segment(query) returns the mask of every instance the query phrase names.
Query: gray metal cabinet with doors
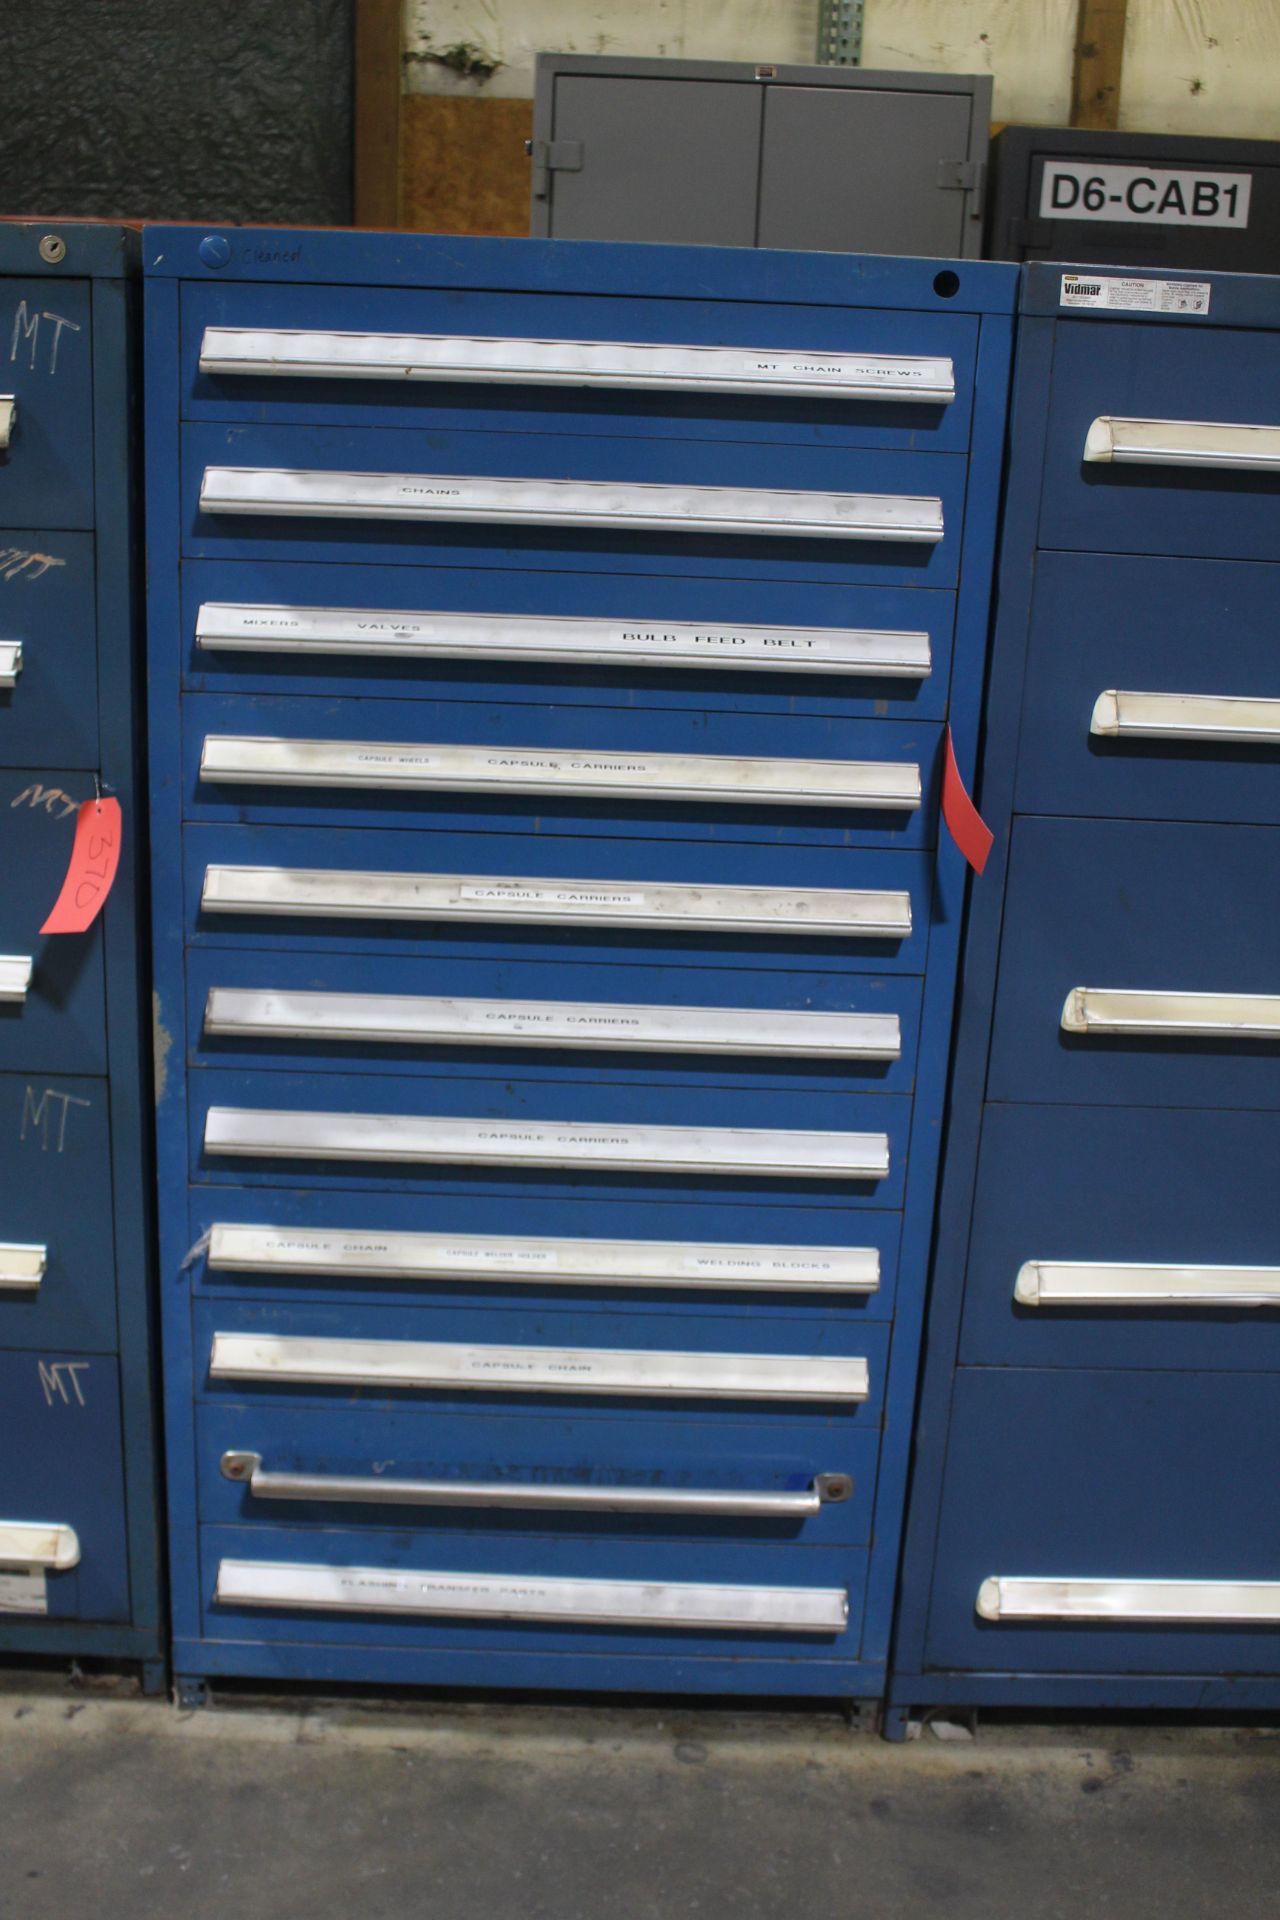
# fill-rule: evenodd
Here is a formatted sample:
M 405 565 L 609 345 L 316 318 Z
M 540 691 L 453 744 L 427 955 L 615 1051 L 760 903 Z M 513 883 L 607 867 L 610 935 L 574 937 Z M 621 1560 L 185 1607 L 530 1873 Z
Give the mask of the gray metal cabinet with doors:
M 886 72 L 844 68 L 545 54 L 537 56 L 530 232 L 554 238 L 611 239 L 971 258 L 983 252 L 983 186 L 993 81 L 985 76 Z

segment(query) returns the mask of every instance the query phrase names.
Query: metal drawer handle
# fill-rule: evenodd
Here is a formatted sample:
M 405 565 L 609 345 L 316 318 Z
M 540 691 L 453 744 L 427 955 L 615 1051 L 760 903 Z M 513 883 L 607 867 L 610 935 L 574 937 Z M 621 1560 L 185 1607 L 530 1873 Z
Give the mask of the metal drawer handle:
M 975 1606 L 980 1617 L 994 1621 L 1025 1620 L 1083 1620 L 1206 1624 L 1275 1625 L 1280 1623 L 1280 1581 L 1261 1581 L 1121 1579 L 1056 1579 L 993 1576 L 982 1583 Z
M 278 1272 L 345 1277 L 355 1280 L 427 1281 L 441 1279 L 538 1285 L 583 1285 L 794 1292 L 872 1293 L 880 1287 L 879 1248 L 555 1238 L 215 1223 L 211 1228 L 207 1260 L 210 1271 L 235 1273 Z
M 1087 433 L 1083 457 L 1085 463 L 1106 462 L 1228 469 L 1280 471 L 1280 426 L 1138 419 L 1104 416 L 1094 419 Z
M 774 936 L 906 939 L 912 930 L 911 896 L 905 891 L 761 888 L 499 876 L 209 865 L 204 873 L 201 912 L 426 921 L 536 922 L 626 928 L 705 926 L 719 932 L 763 932 Z
M 605 1050 L 889 1061 L 901 1058 L 901 1034 L 897 1014 L 774 1012 L 745 1008 L 631 1005 L 590 1002 L 444 998 L 431 996 L 214 988 L 208 992 L 203 1025 L 207 1036 L 429 1046 L 507 1046 Z
M 218 1569 L 214 1600 L 219 1605 L 548 1621 L 614 1627 L 624 1625 L 672 1629 L 837 1634 L 848 1627 L 848 1593 L 843 1589 L 555 1578 L 534 1574 L 506 1576 L 470 1572 L 223 1560 Z
M 770 1493 L 593 1485 L 550 1485 L 452 1480 L 391 1480 L 369 1477 L 264 1471 L 260 1454 L 227 1450 L 220 1461 L 222 1474 L 229 1480 L 247 1485 L 252 1497 L 264 1499 L 515 1510 L 549 1508 L 558 1510 L 648 1514 L 688 1514 L 751 1518 L 801 1518 L 818 1514 L 823 1504 L 846 1502 L 854 1488 L 849 1475 L 818 1474 L 807 1489 Z
M 0 641 L 0 689 L 11 689 L 15 687 L 23 666 L 23 643 L 19 641 Z
M 1014 1293 L 1019 1304 L 1031 1307 L 1167 1307 L 1244 1308 L 1280 1306 L 1280 1268 L 1264 1267 L 1108 1262 L 1064 1262 L 1036 1260 L 1025 1262 L 1017 1274 Z
M 1061 1015 L 1061 1030 L 1077 1034 L 1260 1041 L 1280 1041 L 1280 995 L 1162 992 L 1076 987 L 1068 994 Z
M 16 397 L 12 395 L 0 394 L 0 449 L 6 449 L 10 446 L 16 423 L 16 414 L 17 408 Z
M 928 677 L 932 664 L 928 632 L 808 627 L 729 626 L 684 622 L 508 615 L 205 602 L 198 610 L 195 635 L 200 650 L 331 655 L 357 659 L 369 656 L 471 658 L 615 667 L 721 669 L 880 676 L 917 681 Z
M 678 1172 L 689 1176 L 715 1172 L 773 1178 L 882 1180 L 890 1174 L 889 1141 L 887 1134 L 534 1121 L 477 1120 L 360 1112 L 281 1111 L 210 1106 L 205 1117 L 204 1148 L 207 1153 L 239 1157 L 431 1164 L 465 1163 Z
M 953 362 L 947 358 L 576 340 L 215 327 L 204 330 L 199 361 L 201 373 L 290 377 L 502 382 L 648 390 L 654 389 L 948 404 L 955 399 Z
M 789 1355 L 444 1343 L 391 1339 L 357 1339 L 214 1332 L 209 1367 L 210 1379 L 427 1391 L 506 1392 L 661 1398 L 692 1398 L 860 1403 L 870 1397 L 869 1368 L 865 1358 L 819 1358 Z
M 1280 699 L 1191 695 L 1108 690 L 1098 695 L 1091 719 L 1090 733 L 1099 737 L 1173 739 L 1212 743 L 1280 743 Z
M 0 955 L 0 1003 L 25 1003 L 33 977 L 34 961 L 32 956 Z
M 12 1571 L 66 1571 L 80 1564 L 81 1551 L 77 1534 L 71 1525 L 0 1520 L 0 1569 Z
M 37 1291 L 47 1270 L 47 1246 L 36 1244 L 0 1242 L 0 1290 Z
M 492 525 L 531 525 L 763 537 L 789 537 L 936 544 L 944 535 L 942 502 L 938 497 L 791 491 L 765 489 L 434 474 L 207 467 L 202 478 L 199 506 L 205 514 L 311 516 Z
M 372 741 L 319 740 L 208 735 L 202 744 L 200 779 L 217 784 L 281 785 L 328 789 L 495 792 L 637 799 L 681 799 L 716 803 L 915 811 L 922 802 L 920 767 L 912 763 L 774 759 L 732 756 L 464 746 Z

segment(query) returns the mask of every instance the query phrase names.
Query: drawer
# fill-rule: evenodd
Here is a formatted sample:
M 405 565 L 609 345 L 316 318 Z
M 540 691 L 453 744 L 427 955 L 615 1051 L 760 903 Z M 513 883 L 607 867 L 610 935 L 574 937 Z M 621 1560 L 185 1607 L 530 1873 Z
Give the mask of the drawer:
M 496 418 L 513 431 L 705 441 L 750 439 L 782 447 L 819 434 L 828 445 L 966 450 L 978 330 L 974 317 L 861 309 L 855 314 L 775 303 L 595 297 L 589 304 L 597 348 L 575 357 L 591 376 L 565 385 L 566 357 L 544 350 L 554 342 L 584 342 L 584 307 L 580 297 L 503 291 L 378 288 L 372 329 L 370 289 L 334 286 L 315 288 L 238 284 L 231 288 L 197 285 L 182 289 L 182 412 L 200 420 L 415 426 L 436 431 Z M 256 374 L 263 348 L 279 362 L 279 346 L 244 336 L 263 329 L 293 333 L 294 373 Z M 903 400 L 900 391 L 936 391 L 948 374 L 920 360 L 950 360 L 951 400 Z M 383 365 L 381 378 L 359 375 L 347 356 L 355 352 L 357 366 Z M 512 365 L 509 376 L 484 350 L 496 344 Z M 611 343 L 650 343 L 641 348 L 610 355 Z M 430 359 L 457 377 L 429 379 Z M 889 366 L 858 366 L 862 355 L 889 359 Z M 458 343 L 456 353 L 444 351 L 426 335 Z M 681 346 L 700 350 L 682 362 L 670 353 Z M 318 328 L 349 337 L 327 341 Z
M 992 1100 L 1272 1108 L 1280 1104 L 1280 1003 L 1275 876 L 1280 867 L 1280 834 L 1269 828 L 1019 818 L 1014 826 L 988 1088 Z
M 288 1184 L 442 1193 L 483 1186 L 493 1198 L 559 1190 L 602 1198 L 645 1191 L 741 1200 L 747 1192 L 760 1208 L 806 1202 L 831 1206 L 901 1206 L 912 1101 L 901 1095 L 688 1084 L 661 1079 L 580 1081 L 572 1071 L 537 1081 L 508 1074 L 486 1080 L 434 1073 L 405 1076 L 196 1068 L 188 1077 L 191 1177 L 212 1182 Z
M 985 1109 L 960 1350 L 961 1364 L 1179 1369 L 1280 1368 L 1280 1230 L 1276 1219 L 1274 1169 L 1280 1162 L 1280 1116 L 1272 1113 L 1113 1107 L 993 1106 Z
M 0 1074 L 0 1329 L 0 1345 L 6 1348 L 64 1347 L 86 1353 L 110 1352 L 116 1344 L 116 1323 L 109 1097 L 105 1080 L 35 1078 Z
M 378 1306 L 329 1302 L 202 1300 L 193 1310 L 196 1394 L 216 1404 L 405 1407 L 478 1416 L 511 1408 L 532 1422 L 615 1417 L 643 1427 L 669 1419 L 673 1408 L 682 1408 L 701 1425 L 808 1421 L 814 1433 L 878 1430 L 883 1403 L 890 1330 L 881 1323 L 813 1320 L 791 1328 L 753 1318 L 749 1305 L 717 1314 L 688 1307 L 632 1317 L 623 1305 L 582 1318 L 571 1304 L 544 1309 L 519 1302 Z
M 554 964 L 567 957 L 608 966 L 635 955 L 657 966 L 709 961 L 727 972 L 767 964 L 798 964 L 813 972 L 924 972 L 931 901 L 932 856 L 829 844 L 735 845 L 729 853 L 716 838 L 663 840 L 664 822 L 642 835 L 558 837 L 543 832 L 474 834 L 433 830 L 429 839 L 375 828 L 192 824 L 184 829 L 186 920 L 196 946 L 401 955 L 445 959 L 509 953 Z
M 897 1214 L 864 1210 L 853 1227 L 821 1208 L 799 1204 L 762 1215 L 749 1196 L 735 1205 L 639 1199 L 603 1202 L 526 1193 L 510 1219 L 496 1219 L 490 1198 L 463 1193 L 439 1197 L 427 1210 L 416 1195 L 298 1189 L 190 1188 L 191 1282 L 200 1292 L 250 1300 L 273 1296 L 400 1306 L 417 1302 L 571 1308 L 579 1315 L 668 1313 L 694 1306 L 700 1313 L 733 1316 L 748 1303 L 752 1320 L 782 1327 L 829 1316 L 851 1323 L 892 1317 L 901 1221 Z
M 955 1383 L 926 1654 L 926 1666 L 1004 1672 L 1274 1674 L 1280 1667 L 1280 1479 L 1269 1468 L 1280 1448 L 1280 1402 L 1273 1374 L 962 1370 Z
M 220 1641 L 309 1642 L 332 1648 L 380 1647 L 412 1652 L 476 1651 L 688 1655 L 767 1659 L 780 1653 L 827 1664 L 835 1657 L 856 1659 L 860 1638 L 867 1554 L 854 1549 L 814 1548 L 800 1554 L 789 1544 L 588 1538 L 547 1538 L 458 1530 L 422 1536 L 399 1527 L 394 1531 L 208 1526 L 200 1530 L 205 1634 Z
M 783 465 L 775 448 L 736 441 L 664 441 L 453 429 L 429 433 L 389 428 L 194 426 L 183 428 L 183 552 L 194 558 L 309 561 L 311 556 L 400 565 L 595 572 L 830 584 L 955 586 L 968 470 L 964 455 L 839 449 L 808 438 Z M 500 523 L 485 514 L 532 513 L 535 519 Z M 731 497 L 710 497 L 693 489 L 728 490 Z M 636 516 L 652 518 L 652 526 L 622 524 Z M 885 530 L 872 538 L 858 533 L 871 525 Z
M 0 1622 L 41 1617 L 109 1622 L 129 1619 L 129 1592 L 118 1376 L 115 1360 L 42 1347 L 38 1352 L 0 1352 Z
M 6 884 L 0 899 L 0 955 L 6 959 L 0 976 L 0 1069 L 50 1073 L 103 1073 L 106 1067 L 103 966 L 100 923 L 83 935 L 42 936 L 39 931 L 58 897 L 74 840 L 75 810 L 82 801 L 93 797 L 92 779 L 83 773 L 43 769 L 33 773 L 0 772 L 0 852 Z
M 94 541 L 92 535 L 51 530 L 28 531 L 9 528 L 0 532 L 0 766 L 37 768 L 50 765 L 91 768 L 99 763 Z
M 655 714 L 446 702 L 421 703 L 407 714 L 403 702 L 368 699 L 325 700 L 262 696 L 190 696 L 184 704 L 184 776 L 187 815 L 200 819 L 406 826 L 468 831 L 653 837 L 656 822 L 664 838 L 922 847 L 932 843 L 939 728 L 932 725 L 869 721 L 833 722 L 798 716 L 785 731 L 759 717 L 726 713 Z
M 571 1071 L 578 1082 L 643 1083 L 657 1070 L 670 1083 L 810 1088 L 865 1087 L 903 1093 L 913 1090 L 922 986 L 916 978 L 756 969 L 538 961 L 515 955 L 436 959 L 428 969 L 419 959 L 222 950 L 188 956 L 188 1030 L 193 1057 L 205 1064 L 401 1073 L 418 1068 L 483 1080 L 510 1062 L 532 1083 Z
M 1280 532 L 1277 454 L 1270 455 L 1270 470 L 1231 466 L 1241 455 L 1231 436 L 1186 434 L 1185 422 L 1277 427 L 1274 397 L 1280 372 L 1280 343 L 1274 333 L 1161 327 L 1156 341 L 1150 326 L 1081 322 L 1057 322 L 1039 534 L 1040 546 L 1095 551 L 1275 560 Z M 1115 421 L 1116 458 L 1085 458 L 1087 439 L 1095 422 Z M 1125 433 L 1124 421 L 1166 423 L 1165 433 Z M 1093 439 L 1102 452 L 1108 439 L 1101 426 Z M 1152 448 L 1166 449 L 1161 461 L 1151 459 Z
M 1038 554 L 1019 751 L 1017 806 L 1024 812 L 1280 823 L 1280 664 L 1274 630 L 1280 568 L 1238 562 L 1048 553 Z
M 528 1418 L 517 1412 L 441 1412 L 397 1406 L 343 1408 L 268 1407 L 250 1401 L 201 1407 L 196 1422 L 201 1519 L 219 1525 L 409 1529 L 423 1535 L 472 1527 L 476 1533 L 590 1537 L 598 1546 L 616 1538 L 781 1542 L 806 1547 L 865 1545 L 869 1542 L 879 1436 L 834 1430 L 810 1419 L 701 1424 L 687 1419 L 577 1416 L 568 1408 L 549 1418 Z
M 0 528 L 92 528 L 94 517 L 93 404 L 90 284 L 86 281 L 0 278 L 0 337 L 7 349 L 0 367 L 0 392 L 14 399 L 14 414 L 7 445 L 0 449 Z
M 597 571 L 547 574 L 441 564 L 406 575 L 399 566 L 243 561 L 187 562 L 182 573 L 184 685 L 193 689 L 307 693 L 329 698 L 338 689 L 408 699 L 485 701 L 500 687 L 503 703 L 664 710 L 717 708 L 770 716 L 785 729 L 792 714 L 940 719 L 946 711 L 956 596 L 937 589 L 661 576 L 617 577 Z

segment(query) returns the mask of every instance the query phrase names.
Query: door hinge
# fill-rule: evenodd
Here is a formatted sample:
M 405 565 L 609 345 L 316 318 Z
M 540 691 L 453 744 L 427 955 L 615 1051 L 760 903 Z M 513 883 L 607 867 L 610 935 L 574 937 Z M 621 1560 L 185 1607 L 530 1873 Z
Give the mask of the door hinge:
M 956 190 L 970 193 L 975 197 L 970 217 L 979 218 L 981 213 L 981 199 L 986 170 L 985 163 L 966 160 L 942 161 L 938 163 L 935 177 L 938 188 L 946 190 Z
M 584 159 L 583 143 L 578 140 L 526 140 L 525 149 L 533 164 L 532 192 L 535 198 L 544 199 L 549 196 L 551 171 L 582 171 Z

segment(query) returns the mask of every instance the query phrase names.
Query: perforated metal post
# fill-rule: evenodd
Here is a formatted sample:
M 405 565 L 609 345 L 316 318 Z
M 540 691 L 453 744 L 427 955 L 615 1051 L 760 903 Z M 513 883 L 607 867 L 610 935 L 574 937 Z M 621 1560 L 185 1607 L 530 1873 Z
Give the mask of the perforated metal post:
M 865 8 L 863 0 L 820 0 L 817 35 L 816 58 L 820 63 L 857 67 L 861 60 Z

